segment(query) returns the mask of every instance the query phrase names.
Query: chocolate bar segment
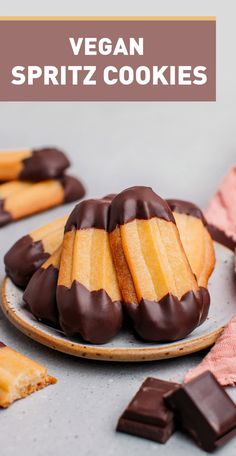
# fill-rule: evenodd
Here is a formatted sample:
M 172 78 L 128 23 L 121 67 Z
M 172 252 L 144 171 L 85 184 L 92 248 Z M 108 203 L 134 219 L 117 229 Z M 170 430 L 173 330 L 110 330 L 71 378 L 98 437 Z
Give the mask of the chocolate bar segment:
M 178 387 L 178 384 L 153 378 L 147 378 L 118 421 L 117 431 L 123 432 L 135 435 L 162 443 L 165 443 L 173 433 L 175 428 L 174 420 L 174 416 L 171 410 L 168 409 L 163 399 L 164 395 Z
M 177 389 L 166 394 L 165 399 L 167 404 L 173 411 L 178 420 L 178 424 L 191 435 L 198 445 L 206 451 L 211 452 L 222 445 L 236 434 L 236 407 L 234 403 L 217 381 L 211 372 L 207 371 L 202 374 L 191 381 L 178 387 Z

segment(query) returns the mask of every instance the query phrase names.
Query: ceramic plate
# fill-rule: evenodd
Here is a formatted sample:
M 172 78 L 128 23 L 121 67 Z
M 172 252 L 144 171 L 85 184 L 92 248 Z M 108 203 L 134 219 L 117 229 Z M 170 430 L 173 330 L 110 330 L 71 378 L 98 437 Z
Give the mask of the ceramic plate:
M 31 338 L 51 348 L 71 355 L 93 359 L 111 361 L 141 361 L 156 360 L 181 356 L 201 350 L 208 347 L 214 343 L 221 333 L 225 325 L 236 312 L 236 290 L 234 272 L 234 255 L 231 250 L 215 242 L 216 258 L 217 258 L 215 270 L 209 282 L 209 289 L 211 296 L 211 305 L 209 315 L 205 323 L 194 331 L 186 338 L 177 342 L 167 343 L 147 343 L 136 339 L 130 330 L 123 330 L 110 342 L 104 345 L 93 345 L 85 343 L 80 338 L 67 338 L 61 332 L 35 320 L 31 313 L 26 309 L 22 300 L 22 291 L 14 285 L 9 278 L 5 278 L 2 291 L 2 309 L 6 316 L 18 329 Z

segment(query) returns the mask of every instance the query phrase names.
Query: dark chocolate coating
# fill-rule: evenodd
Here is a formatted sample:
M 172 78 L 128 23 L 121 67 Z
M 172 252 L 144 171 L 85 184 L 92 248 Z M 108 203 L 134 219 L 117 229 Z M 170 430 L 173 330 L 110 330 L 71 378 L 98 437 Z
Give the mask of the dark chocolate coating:
M 109 226 L 109 232 L 111 232 L 117 227 L 135 219 L 142 219 L 146 220 L 155 217 L 163 219 L 169 222 L 175 223 L 173 215 L 167 203 L 161 198 L 149 187 L 132 187 L 121 192 L 111 202 Z
M 204 225 L 208 224 L 207 223 L 206 220 L 200 208 L 194 204 L 190 202 L 176 199 L 166 199 L 167 202 L 172 211 L 173 212 L 177 212 L 177 213 L 189 215 L 201 219 Z
M 30 235 L 26 235 L 18 240 L 10 249 L 4 256 L 5 269 L 7 274 L 17 286 L 24 288 L 28 283 L 30 279 L 34 273 L 45 261 L 50 255 L 44 251 L 43 245 L 41 241 L 33 241 Z
M 142 339 L 152 341 L 173 341 L 185 338 L 189 334 L 206 319 L 208 312 L 210 301 L 209 292 L 202 292 L 201 287 L 198 292 L 189 291 L 180 300 L 171 294 L 166 295 L 158 302 L 150 301 L 142 299 L 138 305 L 133 303 L 125 304 L 125 308 L 128 314 L 131 318 L 135 329 L 137 333 Z
M 23 168 L 19 175 L 19 179 L 26 180 L 35 181 L 39 181 L 43 180 L 57 177 L 62 175 L 66 168 L 69 167 L 70 163 L 68 159 L 63 152 L 55 148 L 42 148 L 44 149 L 33 150 L 30 157 L 23 160 Z
M 234 435 L 236 434 L 236 407 L 234 403 L 212 374 L 208 370 L 191 381 L 181 386 L 177 389 L 167 394 L 165 400 L 174 412 L 180 426 L 189 433 L 200 447 L 209 452 L 213 451 L 224 443 Z
M 82 183 L 76 178 L 71 176 L 66 175 L 59 178 L 59 180 L 62 185 L 64 189 L 64 202 L 67 203 L 75 201 L 81 199 L 85 194 L 85 189 Z
M 97 228 L 107 230 L 108 216 L 108 212 L 110 204 L 110 200 L 98 199 L 89 199 L 83 201 L 76 205 L 74 209 L 69 217 L 65 227 L 65 232 L 69 231 L 73 228 L 80 229 Z
M 113 193 L 106 195 L 101 198 L 104 200 L 112 201 L 115 197 L 117 194 L 111 194 Z
M 33 315 L 38 319 L 57 327 L 59 326 L 58 312 L 56 300 L 56 291 L 58 276 L 58 269 L 51 265 L 46 268 L 40 268 L 34 273 L 29 282 L 23 296 L 24 301 L 30 309 Z
M 229 236 L 222 230 L 213 225 L 209 224 L 208 223 L 207 228 L 213 240 L 223 245 L 233 251 L 235 250 L 236 246 L 236 242 L 233 238 Z
M 6 345 L 2 342 L 0 342 L 0 348 L 4 348 Z
M 91 291 L 87 290 L 84 286 L 76 281 L 72 282 L 71 289 L 61 285 L 57 287 L 57 303 L 60 319 L 60 326 L 67 336 L 76 336 L 81 335 L 85 341 L 97 344 L 106 343 L 115 336 L 120 329 L 122 324 L 122 304 L 118 301 L 112 302 L 105 290 Z
M 12 221 L 12 217 L 9 211 L 4 210 L 4 200 L 0 199 L 0 227 L 2 227 L 6 225 Z
M 160 443 L 165 443 L 173 433 L 175 428 L 174 417 L 173 413 L 166 405 L 163 399 L 164 395 L 174 390 L 179 385 L 169 382 L 152 378 L 147 378 L 118 421 L 117 431 L 123 432 L 156 441 Z

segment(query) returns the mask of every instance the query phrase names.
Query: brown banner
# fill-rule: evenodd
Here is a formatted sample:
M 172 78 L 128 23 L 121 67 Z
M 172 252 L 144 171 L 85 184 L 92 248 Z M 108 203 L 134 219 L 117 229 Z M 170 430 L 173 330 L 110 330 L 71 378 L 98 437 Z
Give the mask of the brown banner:
M 110 20 L 73 20 L 0 20 L 0 100 L 5 101 L 216 101 L 216 22 L 212 19 L 168 19 Z

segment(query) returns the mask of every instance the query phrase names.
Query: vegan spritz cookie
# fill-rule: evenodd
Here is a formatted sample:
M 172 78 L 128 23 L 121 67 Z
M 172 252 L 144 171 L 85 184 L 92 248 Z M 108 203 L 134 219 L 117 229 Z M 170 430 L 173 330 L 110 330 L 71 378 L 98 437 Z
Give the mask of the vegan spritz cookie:
M 169 341 L 184 338 L 198 326 L 206 317 L 209 305 L 209 295 L 205 296 L 197 282 L 183 247 L 174 217 L 167 203 L 148 187 L 133 187 L 123 191 L 112 200 L 110 209 L 109 234 L 111 249 L 120 288 L 126 309 L 132 320 L 136 331 L 144 340 L 163 341 Z
M 15 151 L 0 151 L 0 181 L 22 180 L 33 181 L 39 181 L 53 178 L 61 176 L 71 163 L 63 152 L 55 148 L 51 148 L 47 147 L 48 148 L 19 150 Z

